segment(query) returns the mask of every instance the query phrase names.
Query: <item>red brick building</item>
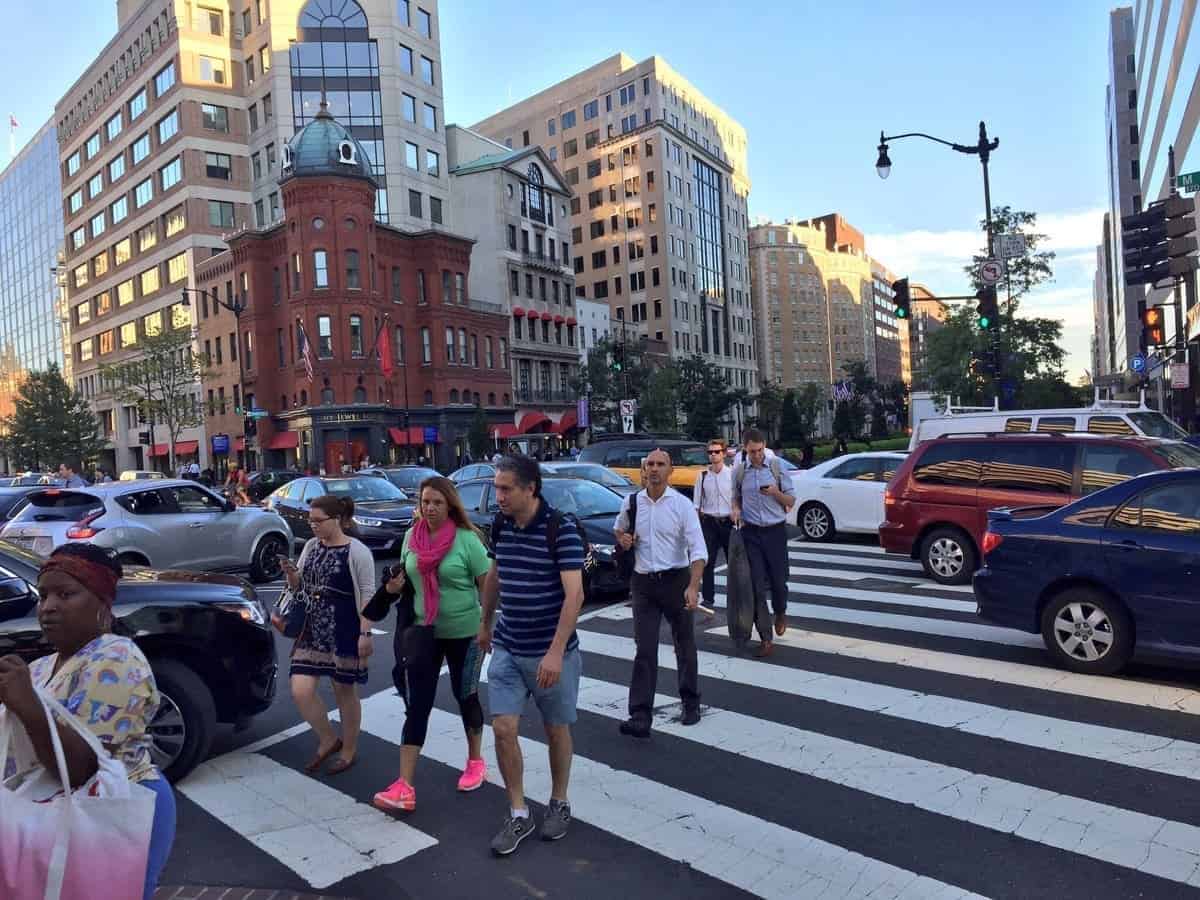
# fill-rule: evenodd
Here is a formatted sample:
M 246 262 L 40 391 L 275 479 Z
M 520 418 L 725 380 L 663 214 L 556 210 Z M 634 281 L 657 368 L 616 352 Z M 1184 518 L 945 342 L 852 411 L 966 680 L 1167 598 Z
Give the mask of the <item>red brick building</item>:
M 208 433 L 214 457 L 238 458 L 254 467 L 338 470 L 343 464 L 420 459 L 453 467 L 467 448 L 467 432 L 479 407 L 492 425 L 513 422 L 507 318 L 491 304 L 475 302 L 467 294 L 472 241 L 443 231 L 404 232 L 374 219 L 376 184 L 365 149 L 325 111 L 293 137 L 282 158 L 283 221 L 263 230 L 242 230 L 228 237 L 229 249 L 196 266 L 198 293 L 192 297 L 202 351 L 210 358 L 212 371 L 204 383 Z M 267 411 L 248 441 L 243 432 L 242 407 Z M 308 339 L 309 374 L 301 328 Z

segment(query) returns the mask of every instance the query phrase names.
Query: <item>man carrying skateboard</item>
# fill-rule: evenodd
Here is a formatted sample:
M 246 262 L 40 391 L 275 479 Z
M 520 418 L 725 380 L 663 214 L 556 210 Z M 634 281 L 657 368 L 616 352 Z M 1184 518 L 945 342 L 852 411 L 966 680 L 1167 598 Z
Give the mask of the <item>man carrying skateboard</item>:
M 668 486 L 672 465 L 667 452 L 656 448 L 642 462 L 644 489 L 626 498 L 614 524 L 615 537 L 622 550 L 635 552 L 631 590 L 636 650 L 630 688 L 629 719 L 620 725 L 620 733 L 637 738 L 649 738 L 657 679 L 659 632 L 664 616 L 670 625 L 676 654 L 683 725 L 695 725 L 701 720 L 697 654 L 693 620 L 707 557 L 704 537 L 696 509 L 688 499 Z
M 760 658 L 768 657 L 774 650 L 770 612 L 774 614 L 774 634 L 780 636 L 786 632 L 787 582 L 789 563 L 786 528 L 786 514 L 796 502 L 790 478 L 775 459 L 767 460 L 764 434 L 752 428 L 745 435 L 746 462 L 734 470 L 733 521 L 742 523 L 742 535 L 754 585 L 755 599 L 755 622 L 761 643 L 755 655 Z M 765 598 L 767 588 L 771 589 L 773 610 L 768 611 Z

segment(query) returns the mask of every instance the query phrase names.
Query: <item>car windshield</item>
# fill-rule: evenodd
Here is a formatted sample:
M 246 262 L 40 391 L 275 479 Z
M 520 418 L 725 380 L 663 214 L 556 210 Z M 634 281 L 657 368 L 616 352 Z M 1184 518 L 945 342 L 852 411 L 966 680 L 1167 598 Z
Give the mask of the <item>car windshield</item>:
M 407 499 L 405 494 L 388 480 L 372 476 L 360 476 L 351 478 L 326 479 L 323 483 L 327 493 L 347 496 L 356 501 L 401 500 Z
M 626 487 L 631 483 L 625 478 L 601 465 L 585 465 L 583 466 L 557 466 L 552 470 L 557 474 L 568 477 L 575 477 L 587 479 L 605 485 L 620 487 Z
M 1140 430 L 1145 436 L 1179 439 L 1183 439 L 1188 436 L 1186 432 L 1168 419 L 1161 412 L 1133 412 L 1128 414 L 1129 418 Z
M 608 489 L 594 482 L 585 480 L 565 479 L 559 480 L 547 479 L 543 481 L 542 492 L 545 498 L 555 509 L 584 518 L 605 515 L 615 516 L 621 508 L 622 498 Z
M 404 469 L 396 469 L 384 470 L 385 475 L 391 483 L 400 488 L 415 488 L 427 478 L 437 476 L 439 472 L 428 468 L 406 468 Z
M 42 522 L 65 521 L 74 522 L 84 517 L 89 511 L 103 508 L 103 501 L 91 494 L 73 491 L 50 490 L 36 493 L 30 496 L 26 505 L 13 517 L 12 522 Z
M 1169 468 L 1179 468 L 1200 467 L 1200 449 L 1184 442 L 1167 442 L 1154 447 L 1153 452 L 1167 461 Z
M 673 465 L 698 466 L 708 466 L 706 447 L 697 445 L 687 447 L 669 448 L 669 453 Z

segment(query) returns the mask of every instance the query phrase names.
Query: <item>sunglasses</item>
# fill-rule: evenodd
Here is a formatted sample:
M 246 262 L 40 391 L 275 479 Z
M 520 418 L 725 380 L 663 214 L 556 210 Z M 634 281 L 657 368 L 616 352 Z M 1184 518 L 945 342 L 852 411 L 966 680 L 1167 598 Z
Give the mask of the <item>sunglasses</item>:
M 707 451 L 708 455 L 718 455 L 723 453 L 725 451 L 718 449 L 711 449 Z

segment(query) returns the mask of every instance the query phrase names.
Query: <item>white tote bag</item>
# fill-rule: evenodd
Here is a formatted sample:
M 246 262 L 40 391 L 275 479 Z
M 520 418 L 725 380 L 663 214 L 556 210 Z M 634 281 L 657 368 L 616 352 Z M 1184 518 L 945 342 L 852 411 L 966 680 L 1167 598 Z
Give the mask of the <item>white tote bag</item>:
M 111 758 L 98 739 L 41 687 L 35 687 L 48 720 L 58 769 L 56 774 L 40 768 L 24 776 L 17 775 L 0 784 L 0 897 L 8 900 L 141 900 L 156 800 L 153 790 L 129 782 L 124 764 Z M 72 793 L 55 717 L 81 737 L 96 754 L 99 769 L 87 783 Z M 25 738 L 23 725 L 0 706 L 0 775 L 5 771 L 13 734 Z

